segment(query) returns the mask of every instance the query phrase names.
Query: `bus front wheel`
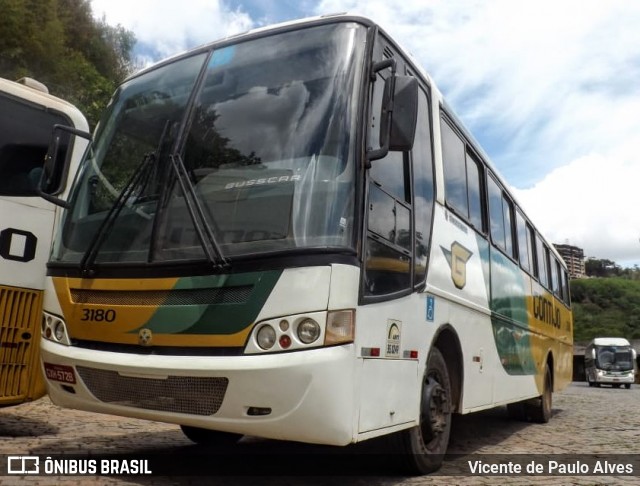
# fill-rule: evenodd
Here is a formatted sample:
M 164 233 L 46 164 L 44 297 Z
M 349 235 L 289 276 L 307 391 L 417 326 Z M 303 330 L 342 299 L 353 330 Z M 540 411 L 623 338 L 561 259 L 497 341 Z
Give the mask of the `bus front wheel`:
M 196 444 L 212 446 L 231 446 L 238 442 L 242 437 L 242 435 L 225 432 L 217 431 L 196 427 L 181 425 L 181 429 L 185 436 Z
M 447 365 L 441 353 L 437 348 L 433 348 L 429 355 L 422 385 L 422 391 L 420 411 L 420 422 L 418 426 L 403 431 L 396 435 L 397 444 L 395 448 L 402 455 L 406 468 L 412 473 L 425 474 L 438 470 L 441 465 L 448 446 L 451 424 L 451 385 Z

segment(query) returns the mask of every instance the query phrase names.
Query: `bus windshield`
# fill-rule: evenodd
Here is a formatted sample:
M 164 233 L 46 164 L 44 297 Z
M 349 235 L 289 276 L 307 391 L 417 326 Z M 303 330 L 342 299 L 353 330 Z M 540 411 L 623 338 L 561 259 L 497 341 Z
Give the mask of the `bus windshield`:
M 607 346 L 603 347 L 598 347 L 596 353 L 598 368 L 610 371 L 628 371 L 634 369 L 633 359 L 631 349 L 628 347 Z
M 208 244 L 212 244 L 220 254 L 230 257 L 303 248 L 353 248 L 355 176 L 354 149 L 357 105 L 366 29 L 353 23 L 339 23 L 286 32 L 198 53 L 163 64 L 124 83 L 116 93 L 101 122 L 92 148 L 86 155 L 52 255 L 52 263 L 85 263 L 88 258 L 97 263 L 165 263 L 206 259 Z

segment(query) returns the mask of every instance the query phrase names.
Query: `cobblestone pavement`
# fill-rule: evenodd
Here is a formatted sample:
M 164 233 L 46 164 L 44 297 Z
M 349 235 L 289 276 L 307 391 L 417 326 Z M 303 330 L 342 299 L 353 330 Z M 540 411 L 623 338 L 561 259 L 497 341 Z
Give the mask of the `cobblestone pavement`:
M 350 448 L 346 450 L 244 438 L 225 476 L 202 478 L 196 476 L 177 478 L 150 476 L 95 477 L 0 476 L 0 485 L 102 484 L 107 485 L 235 484 L 290 485 L 333 485 L 364 486 L 455 484 L 466 485 L 519 484 L 573 484 L 582 485 L 605 484 L 638 484 L 640 480 L 640 417 L 640 386 L 634 385 L 632 389 L 590 388 L 584 383 L 573 383 L 564 391 L 554 394 L 553 416 L 549 424 L 524 423 L 508 419 L 505 408 L 455 417 L 449 451 L 461 455 L 446 461 L 439 475 L 416 477 L 399 476 L 384 465 L 386 456 L 362 453 L 364 449 Z M 91 457 L 107 454 L 167 454 L 167 460 L 182 463 L 194 457 L 208 460 L 207 450 L 193 444 L 173 425 L 60 409 L 45 398 L 38 401 L 0 410 L 0 455 L 33 455 L 74 454 Z M 635 461 L 634 476 L 544 476 L 538 475 L 490 476 L 471 473 L 468 461 L 482 460 L 486 463 L 504 464 L 512 458 L 524 464 L 534 461 L 547 467 L 548 460 L 555 460 L 571 474 L 570 466 L 586 462 L 581 454 L 589 454 L 591 459 L 604 458 L 606 454 L 629 454 L 614 459 L 617 463 Z M 311 462 L 319 457 L 317 466 L 322 474 L 311 476 L 287 475 L 300 459 Z M 261 475 L 267 456 L 277 462 L 268 469 L 278 472 L 267 476 Z M 353 458 L 368 458 L 354 467 L 348 467 Z

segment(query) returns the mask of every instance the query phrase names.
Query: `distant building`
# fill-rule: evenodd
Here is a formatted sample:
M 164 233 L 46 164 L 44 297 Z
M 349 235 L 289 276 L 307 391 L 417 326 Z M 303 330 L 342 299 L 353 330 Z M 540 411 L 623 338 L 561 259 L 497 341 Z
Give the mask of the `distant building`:
M 586 277 L 584 252 L 582 248 L 566 244 L 554 244 L 554 246 L 558 252 L 562 257 L 567 265 L 570 278 L 581 278 Z

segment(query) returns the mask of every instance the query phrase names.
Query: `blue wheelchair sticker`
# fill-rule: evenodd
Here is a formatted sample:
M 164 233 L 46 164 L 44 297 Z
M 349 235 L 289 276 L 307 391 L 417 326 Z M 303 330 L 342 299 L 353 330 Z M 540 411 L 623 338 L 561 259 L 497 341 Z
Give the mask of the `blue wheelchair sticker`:
M 427 296 L 426 303 L 426 320 L 429 322 L 433 322 L 434 320 L 435 304 L 435 298 L 432 296 Z

